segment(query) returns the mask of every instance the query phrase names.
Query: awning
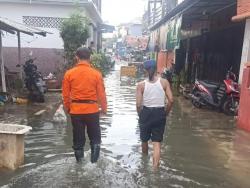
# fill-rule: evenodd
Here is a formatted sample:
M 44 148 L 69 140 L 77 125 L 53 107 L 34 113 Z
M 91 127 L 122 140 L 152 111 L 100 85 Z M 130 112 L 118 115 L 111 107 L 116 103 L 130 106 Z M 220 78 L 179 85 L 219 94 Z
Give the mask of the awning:
M 9 19 L 0 17 L 0 30 L 1 30 L 14 34 L 17 32 L 26 33 L 24 34 L 32 35 L 36 34 L 44 36 L 46 36 L 46 34 L 53 34 L 46 31 L 32 27 L 24 25 L 25 24 L 18 23 L 14 21 L 10 20 Z
M 193 20 L 200 20 L 198 21 L 206 20 L 211 16 L 216 14 L 217 13 L 230 7 L 236 6 L 237 2 L 236 0 L 222 0 L 210 1 L 204 0 L 200 0 L 194 4 L 188 9 L 184 11 L 183 10 L 184 17 L 183 15 L 184 22 L 189 22 Z
M 115 29 L 115 27 L 111 25 L 105 24 L 101 24 L 100 23 L 99 28 L 102 33 L 112 33 Z

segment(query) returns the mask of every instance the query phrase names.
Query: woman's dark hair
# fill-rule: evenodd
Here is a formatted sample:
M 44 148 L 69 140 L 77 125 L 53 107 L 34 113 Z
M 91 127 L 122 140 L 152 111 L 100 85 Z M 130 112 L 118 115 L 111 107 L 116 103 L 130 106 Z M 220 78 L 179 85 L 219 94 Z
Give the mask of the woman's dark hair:
M 151 67 L 148 69 L 147 70 L 149 77 L 149 81 L 153 81 L 154 80 L 154 76 L 156 71 L 156 67 Z

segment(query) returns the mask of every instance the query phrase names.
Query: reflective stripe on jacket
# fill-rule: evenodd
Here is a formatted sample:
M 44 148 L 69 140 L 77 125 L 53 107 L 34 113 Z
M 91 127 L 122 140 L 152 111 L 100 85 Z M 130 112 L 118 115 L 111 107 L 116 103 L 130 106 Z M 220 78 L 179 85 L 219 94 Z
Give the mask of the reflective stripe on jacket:
M 104 112 L 108 111 L 107 110 L 107 105 L 105 89 L 101 73 L 91 67 L 89 63 L 85 61 L 82 61 L 73 68 L 67 71 L 65 74 L 62 87 L 62 92 L 64 105 L 66 109 L 71 114 L 88 114 L 95 113 L 99 111 L 99 104 Z M 95 103 L 79 103 L 71 102 L 74 100 L 83 100 L 98 101 Z

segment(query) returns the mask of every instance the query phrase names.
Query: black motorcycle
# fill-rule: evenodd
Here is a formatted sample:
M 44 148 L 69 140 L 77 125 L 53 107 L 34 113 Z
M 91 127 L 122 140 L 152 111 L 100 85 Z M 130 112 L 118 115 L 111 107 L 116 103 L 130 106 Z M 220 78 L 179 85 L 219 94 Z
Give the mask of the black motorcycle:
M 24 83 L 25 81 L 25 86 L 29 92 L 28 96 L 29 100 L 33 102 L 37 102 L 41 103 L 45 102 L 45 98 L 44 95 L 46 91 L 46 88 L 45 83 L 41 74 L 38 70 L 36 65 L 34 64 L 34 60 L 36 59 L 28 59 L 23 66 L 23 70 L 25 75 Z
M 173 82 L 173 78 L 175 74 L 175 70 L 173 65 L 171 68 L 166 68 L 162 74 L 161 77 L 167 80 L 168 80 L 168 81 L 172 87 Z

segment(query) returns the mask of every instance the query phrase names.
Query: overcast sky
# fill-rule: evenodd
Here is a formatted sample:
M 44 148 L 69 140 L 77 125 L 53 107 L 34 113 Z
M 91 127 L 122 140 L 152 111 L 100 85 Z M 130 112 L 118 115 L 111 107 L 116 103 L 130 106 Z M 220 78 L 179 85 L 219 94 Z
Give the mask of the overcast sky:
M 124 23 L 132 21 L 136 18 L 141 17 L 142 17 L 143 13 L 144 13 L 145 7 L 147 0 L 102 0 L 102 15 L 104 22 L 106 22 L 113 25 L 119 25 L 120 23 Z

